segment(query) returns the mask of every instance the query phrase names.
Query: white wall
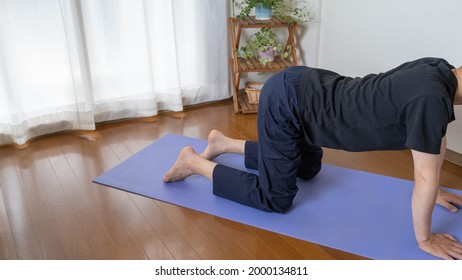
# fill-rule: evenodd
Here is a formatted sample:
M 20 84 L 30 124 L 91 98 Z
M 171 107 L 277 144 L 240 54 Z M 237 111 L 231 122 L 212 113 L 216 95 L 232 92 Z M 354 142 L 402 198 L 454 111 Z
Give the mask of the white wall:
M 306 65 L 330 69 L 346 75 L 355 76 L 362 76 L 369 73 L 385 71 L 406 61 L 425 56 L 443 57 L 457 67 L 462 64 L 462 0 L 456 0 L 360 0 L 314 0 L 316 9 L 316 21 L 310 25 L 310 33 L 306 36 L 301 38 L 300 44 L 302 49 L 307 51 L 303 54 L 303 60 Z M 462 154 L 462 108 L 457 108 L 456 113 L 457 121 L 450 124 L 448 134 L 448 148 Z

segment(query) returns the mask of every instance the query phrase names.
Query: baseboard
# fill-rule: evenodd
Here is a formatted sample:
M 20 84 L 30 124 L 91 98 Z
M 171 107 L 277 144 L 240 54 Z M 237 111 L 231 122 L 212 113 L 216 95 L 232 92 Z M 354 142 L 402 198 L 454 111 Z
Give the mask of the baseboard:
M 460 166 L 462 166 L 462 154 L 456 152 L 448 149 L 447 148 L 445 158 L 446 160 L 451 162 Z

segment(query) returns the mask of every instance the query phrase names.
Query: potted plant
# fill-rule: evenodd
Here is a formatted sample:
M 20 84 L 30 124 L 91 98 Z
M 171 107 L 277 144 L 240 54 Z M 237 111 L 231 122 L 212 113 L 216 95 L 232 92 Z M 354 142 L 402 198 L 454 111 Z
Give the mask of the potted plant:
M 281 44 L 277 42 L 276 34 L 269 28 L 265 27 L 256 33 L 252 35 L 245 45 L 242 46 L 238 51 L 237 56 L 247 59 L 258 58 L 261 64 L 265 65 L 273 61 L 275 56 L 279 55 L 286 58 L 290 56 L 288 52 L 282 52 L 282 48 Z
M 242 11 L 236 17 L 241 18 L 245 16 L 249 16 L 253 9 L 255 9 L 255 15 L 257 20 L 267 20 L 271 19 L 272 15 L 272 11 L 273 7 L 277 7 L 283 0 L 234 0 L 234 6 Z
M 307 22 L 313 19 L 311 8 L 309 0 L 233 0 L 234 6 L 236 8 L 240 11 L 236 16 L 238 18 L 242 18 L 250 15 L 254 9 L 259 9 L 259 10 L 255 12 L 257 20 L 263 20 L 270 19 L 272 15 L 263 14 L 260 9 L 268 9 L 276 17 L 281 20 L 292 22 Z

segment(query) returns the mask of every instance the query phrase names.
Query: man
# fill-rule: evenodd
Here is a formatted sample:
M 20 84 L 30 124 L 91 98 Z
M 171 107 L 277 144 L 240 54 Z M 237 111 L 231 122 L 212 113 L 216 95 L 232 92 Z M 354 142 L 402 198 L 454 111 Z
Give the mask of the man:
M 228 138 L 214 129 L 209 136 L 209 145 L 200 156 L 190 146 L 183 149 L 174 165 L 164 177 L 165 182 L 182 180 L 193 174 L 200 174 L 213 180 L 213 194 L 266 211 L 286 212 L 290 207 L 297 191 L 296 177 L 307 179 L 314 177 L 321 169 L 322 147 L 354 151 L 389 150 L 411 149 L 414 163 L 414 189 L 412 197 L 412 210 L 415 235 L 419 248 L 438 257 L 446 259 L 462 259 L 462 246 L 452 235 L 431 233 L 431 215 L 436 202 L 453 212 L 457 211 L 456 205 L 462 205 L 462 196 L 456 195 L 439 190 L 439 178 L 446 148 L 446 130 L 448 123 L 455 120 L 453 106 L 462 103 L 462 66 L 456 69 L 442 58 L 423 58 L 403 64 L 385 73 L 373 74 L 360 78 L 345 77 L 331 71 L 300 66 L 289 68 L 275 75 L 265 83 L 260 98 L 258 118 L 258 143 Z M 217 164 L 209 160 L 224 152 L 244 154 L 246 167 L 258 169 L 258 176 Z

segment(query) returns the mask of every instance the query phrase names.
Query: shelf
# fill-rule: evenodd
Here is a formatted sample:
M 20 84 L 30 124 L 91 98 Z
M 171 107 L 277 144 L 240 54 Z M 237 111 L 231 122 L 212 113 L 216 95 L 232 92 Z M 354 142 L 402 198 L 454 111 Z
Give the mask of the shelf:
M 295 37 L 296 22 L 291 22 L 283 21 L 273 16 L 272 20 L 256 20 L 254 16 L 250 16 L 241 19 L 235 18 L 229 18 L 229 22 L 232 51 L 232 56 L 229 64 L 232 83 L 234 109 L 235 113 L 257 113 L 258 109 L 258 104 L 254 105 L 249 103 L 246 94 L 242 94 L 243 90 L 239 88 L 241 79 L 243 73 L 254 72 L 277 72 L 289 67 L 298 65 Z M 265 28 L 263 27 L 273 28 L 286 27 L 288 32 L 287 40 L 284 48 L 289 54 L 289 58 L 283 58 L 279 56 L 275 57 L 274 61 L 265 65 L 261 64 L 257 59 L 245 59 L 236 56 L 241 37 L 242 29 L 247 28 Z
M 273 62 L 264 65 L 259 62 L 258 59 L 251 59 L 237 58 L 238 66 L 238 72 L 270 72 L 279 71 L 291 66 L 295 66 L 294 62 L 288 59 L 280 57 L 281 56 L 276 56 Z
M 249 103 L 247 95 L 243 89 L 242 89 L 240 90 L 239 91 L 238 98 L 238 102 L 240 106 L 240 112 L 244 114 L 251 113 L 257 113 L 258 111 L 258 104 L 251 104 Z
M 293 22 L 289 22 L 281 20 L 273 16 L 271 20 L 257 20 L 256 21 L 255 16 L 248 16 L 241 19 L 236 18 L 232 18 L 233 21 L 240 24 L 242 28 L 252 28 L 273 27 L 287 27 L 291 25 L 295 25 L 295 23 Z

